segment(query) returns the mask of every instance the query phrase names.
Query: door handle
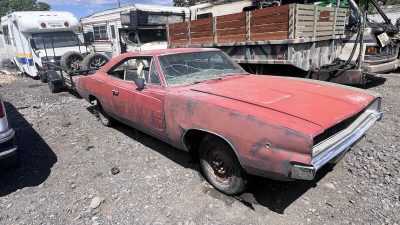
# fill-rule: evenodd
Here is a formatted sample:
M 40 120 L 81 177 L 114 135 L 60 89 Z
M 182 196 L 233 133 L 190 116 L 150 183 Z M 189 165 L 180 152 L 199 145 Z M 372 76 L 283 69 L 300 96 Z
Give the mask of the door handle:
M 119 95 L 119 91 L 115 90 L 112 90 L 113 97 L 114 96 L 118 96 Z

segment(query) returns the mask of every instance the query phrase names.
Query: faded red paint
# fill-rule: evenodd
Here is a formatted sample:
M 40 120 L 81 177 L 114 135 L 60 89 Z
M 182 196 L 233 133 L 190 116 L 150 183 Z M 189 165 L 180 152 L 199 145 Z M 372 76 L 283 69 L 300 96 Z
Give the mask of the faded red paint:
M 279 179 L 284 179 L 288 177 L 293 163 L 311 164 L 312 157 L 313 138 L 328 128 L 358 113 L 368 106 L 375 99 L 372 95 L 359 91 L 327 84 L 311 82 L 305 80 L 268 76 L 238 75 L 196 84 L 178 87 L 167 87 L 157 59 L 157 55 L 204 51 L 213 51 L 217 49 L 188 49 L 184 48 L 125 54 L 113 59 L 99 71 L 95 74 L 79 78 L 77 82 L 77 89 L 81 96 L 88 100 L 90 95 L 98 99 L 107 113 L 119 120 L 153 135 L 182 150 L 187 150 L 183 141 L 185 133 L 189 130 L 194 129 L 206 131 L 217 135 L 229 142 L 237 155 L 242 166 L 248 173 L 261 175 Z M 154 56 L 163 87 L 148 85 L 146 89 L 139 91 L 133 82 L 121 80 L 107 75 L 108 70 L 125 58 L 136 56 Z M 118 96 L 113 96 L 112 90 L 120 91 Z M 266 148 L 266 143 L 270 143 L 272 147 Z

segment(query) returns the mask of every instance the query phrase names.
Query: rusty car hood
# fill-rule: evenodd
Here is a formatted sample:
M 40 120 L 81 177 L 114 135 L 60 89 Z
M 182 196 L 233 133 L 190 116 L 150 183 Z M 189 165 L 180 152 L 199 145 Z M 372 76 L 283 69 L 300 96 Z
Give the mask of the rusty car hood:
M 267 109 L 272 110 L 298 118 L 317 125 L 324 129 L 326 129 L 360 112 L 374 100 L 374 96 L 370 94 L 366 93 L 362 90 L 323 82 L 311 82 L 306 79 L 295 79 L 271 76 L 249 75 L 243 75 L 224 78 L 221 80 L 202 83 L 197 85 L 193 85 L 190 89 L 196 92 L 200 92 L 233 100 L 243 104 L 243 108 L 248 104 L 255 105 Z

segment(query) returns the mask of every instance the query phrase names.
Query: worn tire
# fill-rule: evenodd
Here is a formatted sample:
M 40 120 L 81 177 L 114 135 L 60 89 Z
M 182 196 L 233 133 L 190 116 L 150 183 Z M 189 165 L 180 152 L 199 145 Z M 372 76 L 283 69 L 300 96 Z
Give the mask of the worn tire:
M 113 117 L 112 119 L 104 110 L 98 100 L 97 99 L 96 107 L 97 113 L 101 123 L 105 126 L 108 127 L 112 127 L 114 123 Z
M 48 84 L 49 88 L 52 94 L 53 93 L 57 93 L 61 91 L 61 88 L 54 84 L 53 82 L 49 81 Z
M 48 81 L 46 72 L 40 71 L 39 73 L 38 71 L 38 76 L 39 76 L 42 83 L 47 83 Z
M 0 167 L 1 169 L 5 169 L 14 168 L 18 166 L 18 157 L 17 153 L 15 153 L 11 155 L 6 158 L 2 159 L 0 159 Z
M 72 70 L 77 70 L 81 69 L 81 63 L 84 58 L 82 54 L 78 52 L 72 51 L 68 52 L 67 52 L 61 57 L 60 62 L 61 67 L 69 71 Z
M 104 55 L 99 53 L 92 53 L 88 55 L 82 60 L 82 70 L 97 69 L 99 69 L 107 63 L 108 63 L 109 59 Z
M 216 137 L 212 135 L 207 135 L 202 141 L 200 145 L 199 155 L 200 161 L 200 165 L 203 173 L 208 182 L 215 188 L 219 191 L 225 194 L 230 195 L 238 195 L 243 192 L 246 188 L 247 179 L 246 175 L 241 166 L 237 158 L 232 149 L 225 141 L 220 138 Z

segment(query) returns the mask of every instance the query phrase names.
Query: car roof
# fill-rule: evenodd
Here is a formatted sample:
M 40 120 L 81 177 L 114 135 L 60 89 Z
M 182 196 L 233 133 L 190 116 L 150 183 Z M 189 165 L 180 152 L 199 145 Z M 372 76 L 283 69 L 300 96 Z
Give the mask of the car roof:
M 172 54 L 185 53 L 198 52 L 217 51 L 221 51 L 220 49 L 212 48 L 172 48 L 174 49 L 170 49 L 152 50 L 136 52 L 131 52 L 123 54 L 125 57 L 128 56 L 141 56 L 139 55 L 146 56 L 155 56 Z

